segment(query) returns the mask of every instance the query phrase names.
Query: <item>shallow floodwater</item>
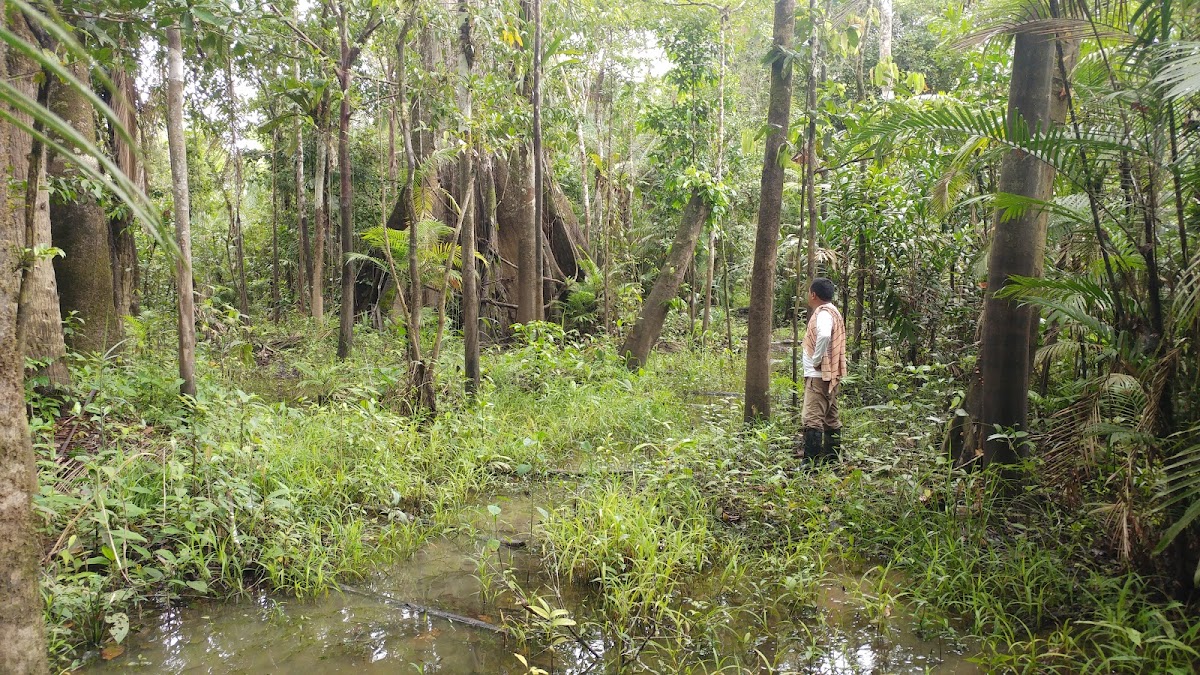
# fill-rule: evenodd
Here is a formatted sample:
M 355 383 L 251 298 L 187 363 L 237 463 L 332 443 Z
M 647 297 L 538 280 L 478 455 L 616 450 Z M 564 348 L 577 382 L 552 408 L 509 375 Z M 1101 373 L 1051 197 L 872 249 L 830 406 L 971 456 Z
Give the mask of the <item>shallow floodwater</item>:
M 80 672 L 94 674 L 122 672 L 243 674 L 272 673 L 526 673 L 515 654 L 534 652 L 530 662 L 553 673 L 673 672 L 652 649 L 642 649 L 636 658 L 617 659 L 611 641 L 599 634 L 582 634 L 580 643 L 570 642 L 554 650 L 523 649 L 517 641 L 485 627 L 502 624 L 501 611 L 519 611 L 510 599 L 490 604 L 481 596 L 478 559 L 482 543 L 474 536 L 435 539 L 413 557 L 341 592 L 308 601 L 262 596 L 238 603 L 206 604 L 166 612 L 128 640 L 124 654 L 110 661 L 95 661 Z M 782 672 L 851 673 L 975 673 L 981 671 L 944 643 L 920 641 L 902 618 L 892 617 L 885 632 L 861 620 L 848 587 L 859 582 L 852 577 L 827 580 L 819 594 L 812 629 L 826 632 L 802 652 L 776 633 L 750 642 Z M 500 548 L 499 556 L 522 587 L 559 599 L 581 625 L 592 615 L 595 598 L 579 587 L 558 587 L 540 571 L 538 557 L 521 549 Z M 527 540 L 539 516 L 528 498 L 497 499 L 502 514 L 495 518 L 481 505 L 472 520 L 479 533 L 513 543 Z M 755 653 L 722 654 L 719 646 L 710 668 L 701 658 L 691 672 L 733 672 L 731 656 L 740 658 L 744 672 L 757 672 Z M 428 607 L 482 622 L 472 626 L 425 613 L 415 606 Z M 729 626 L 729 633 L 738 635 L 762 629 L 762 625 Z

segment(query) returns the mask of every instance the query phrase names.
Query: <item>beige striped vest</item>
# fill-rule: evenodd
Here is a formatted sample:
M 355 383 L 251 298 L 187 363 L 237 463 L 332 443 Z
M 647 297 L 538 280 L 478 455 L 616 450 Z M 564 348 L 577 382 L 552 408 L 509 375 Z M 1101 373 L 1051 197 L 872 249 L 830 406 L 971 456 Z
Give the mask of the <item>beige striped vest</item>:
M 811 314 L 803 342 L 803 348 L 807 354 L 813 354 L 816 346 L 817 335 L 816 318 L 822 312 L 829 312 L 833 319 L 833 328 L 827 353 L 821 361 L 822 380 L 830 383 L 830 389 L 836 387 L 842 377 L 846 376 L 847 370 L 845 328 L 843 317 L 834 304 L 826 303 L 816 308 Z

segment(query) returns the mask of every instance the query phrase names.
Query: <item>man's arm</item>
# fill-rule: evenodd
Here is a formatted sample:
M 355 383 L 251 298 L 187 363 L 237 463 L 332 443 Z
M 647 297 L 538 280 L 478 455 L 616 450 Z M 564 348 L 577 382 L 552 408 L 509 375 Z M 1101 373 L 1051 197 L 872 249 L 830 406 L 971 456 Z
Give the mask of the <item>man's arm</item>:
M 812 364 L 814 368 L 820 368 L 821 364 L 829 349 L 832 335 L 833 325 L 833 319 L 829 312 L 825 311 L 818 313 L 816 325 L 817 336 L 814 351 L 812 355 Z

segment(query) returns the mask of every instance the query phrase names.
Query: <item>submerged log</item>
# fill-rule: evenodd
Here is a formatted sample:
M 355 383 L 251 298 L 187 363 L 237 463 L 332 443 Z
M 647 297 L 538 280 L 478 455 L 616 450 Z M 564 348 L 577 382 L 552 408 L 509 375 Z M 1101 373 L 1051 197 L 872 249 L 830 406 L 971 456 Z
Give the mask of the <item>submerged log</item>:
M 390 606 L 406 609 L 431 616 L 435 616 L 449 621 L 500 634 L 507 634 L 508 630 L 503 627 L 470 617 L 445 610 L 398 599 L 381 592 L 369 592 L 346 586 L 337 586 L 338 590 L 346 594 L 355 595 L 377 601 Z

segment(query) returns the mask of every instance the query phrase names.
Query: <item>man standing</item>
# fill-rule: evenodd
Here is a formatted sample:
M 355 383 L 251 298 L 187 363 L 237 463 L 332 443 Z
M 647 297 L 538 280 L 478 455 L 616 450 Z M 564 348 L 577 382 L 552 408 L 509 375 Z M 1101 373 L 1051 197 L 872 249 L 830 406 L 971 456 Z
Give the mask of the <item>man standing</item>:
M 845 329 L 843 317 L 833 303 L 835 287 L 832 281 L 826 278 L 816 278 L 811 285 L 808 302 L 811 312 L 803 344 L 804 394 L 802 416 L 804 431 L 804 457 L 817 465 L 840 456 L 840 422 L 837 403 L 838 385 L 847 372 L 845 345 Z

